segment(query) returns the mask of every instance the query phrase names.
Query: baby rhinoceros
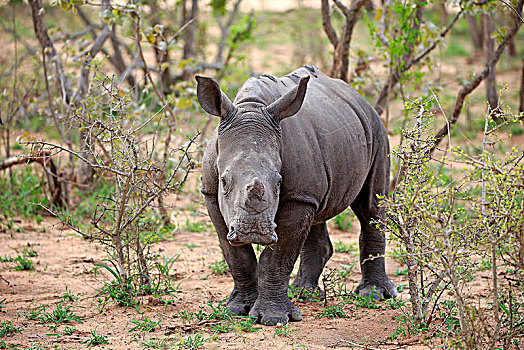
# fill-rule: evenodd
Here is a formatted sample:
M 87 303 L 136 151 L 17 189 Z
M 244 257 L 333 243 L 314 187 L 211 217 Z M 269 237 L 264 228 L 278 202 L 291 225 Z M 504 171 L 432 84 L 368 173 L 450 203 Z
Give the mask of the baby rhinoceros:
M 362 278 L 355 292 L 366 297 L 374 288 L 378 298 L 396 297 L 397 290 L 385 273 L 385 238 L 376 225 L 384 216 L 377 195 L 386 196 L 389 180 L 389 144 L 385 128 L 375 110 L 352 88 L 342 81 L 328 77 L 312 66 L 305 66 L 281 78 L 265 75 L 247 80 L 239 90 L 233 104 L 212 78 L 196 76 L 198 102 L 207 113 L 220 117 L 220 123 L 211 138 L 204 155 L 202 169 L 202 191 L 209 214 L 218 234 L 220 245 L 234 280 L 234 287 L 227 303 L 228 312 L 233 315 L 250 315 L 266 326 L 302 320 L 301 312 L 288 298 L 288 284 L 293 267 L 300 254 L 299 272 L 293 283 L 294 287 L 318 291 L 318 281 L 324 267 L 333 252 L 325 222 L 351 206 L 361 224 L 360 244 L 360 259 Z M 267 246 L 257 260 L 251 243 Z

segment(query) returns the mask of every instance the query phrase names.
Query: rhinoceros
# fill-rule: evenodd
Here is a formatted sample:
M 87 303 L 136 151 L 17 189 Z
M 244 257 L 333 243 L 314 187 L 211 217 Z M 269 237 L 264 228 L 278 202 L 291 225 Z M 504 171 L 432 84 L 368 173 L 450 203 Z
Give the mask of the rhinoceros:
M 227 311 L 233 315 L 249 315 L 267 326 L 302 320 L 301 312 L 288 297 L 290 275 L 300 254 L 299 271 L 293 283 L 293 287 L 316 291 L 322 270 L 334 252 L 325 222 L 351 206 L 361 225 L 359 243 L 362 277 L 355 292 L 366 297 L 373 290 L 375 298 L 391 298 L 398 294 L 385 272 L 385 238 L 377 226 L 384 214 L 377 196 L 386 196 L 389 183 L 389 144 L 385 128 L 374 108 L 348 84 L 325 75 L 315 66 L 304 66 L 281 78 L 265 75 L 248 79 L 238 91 L 233 104 L 212 78 L 197 76 L 197 98 L 202 108 L 211 115 L 220 117 L 220 123 L 209 140 L 202 162 L 202 192 L 208 212 L 216 230 L 221 248 L 234 280 L 234 287 L 227 303 Z M 257 261 L 252 243 L 266 246 Z

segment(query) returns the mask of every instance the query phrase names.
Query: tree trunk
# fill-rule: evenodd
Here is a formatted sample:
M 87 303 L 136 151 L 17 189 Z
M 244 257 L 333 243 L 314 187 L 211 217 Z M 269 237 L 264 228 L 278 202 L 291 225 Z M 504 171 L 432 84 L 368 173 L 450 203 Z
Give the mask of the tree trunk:
M 490 62 L 493 60 L 495 47 L 495 40 L 491 36 L 495 29 L 495 25 L 492 16 L 487 14 L 483 14 L 484 32 L 484 46 L 486 53 L 486 62 Z M 486 98 L 488 102 L 490 110 L 494 110 L 498 105 L 498 97 L 496 83 L 496 68 L 495 64 L 489 67 L 489 71 L 487 76 L 485 80 L 486 92 Z
M 520 80 L 520 100 L 519 111 L 520 113 L 524 112 L 524 53 L 522 56 L 522 72 Z
M 344 14 L 345 20 L 340 37 L 338 38 L 331 24 L 330 11 L 327 0 L 322 0 L 322 17 L 324 30 L 334 47 L 333 61 L 330 73 L 330 76 L 348 82 L 349 58 L 349 52 L 353 31 L 356 23 L 360 16 L 360 12 L 362 8 L 369 0 L 352 0 L 349 8 L 345 7 L 340 1 L 335 0 L 335 4 L 342 12 Z
M 198 0 L 192 0 L 191 9 L 190 13 L 188 13 L 187 4 L 187 0 L 182 0 L 183 21 L 182 26 L 191 20 L 193 21 L 185 30 L 184 36 L 183 59 L 194 59 L 196 55 L 196 51 L 195 47 L 196 41 L 196 30 L 198 27 L 197 20 L 196 20 L 198 13 Z M 184 70 L 183 76 L 184 80 L 189 80 L 192 74 L 190 70 Z
M 467 12 L 465 16 L 468 23 L 469 30 L 473 45 L 476 51 L 477 50 L 481 50 L 483 47 L 483 42 L 480 30 L 478 28 L 477 23 L 474 16 Z

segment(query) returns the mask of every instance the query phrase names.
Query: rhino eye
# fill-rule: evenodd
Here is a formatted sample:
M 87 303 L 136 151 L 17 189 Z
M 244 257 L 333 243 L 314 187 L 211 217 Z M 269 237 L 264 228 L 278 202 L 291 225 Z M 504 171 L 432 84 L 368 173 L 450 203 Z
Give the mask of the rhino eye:
M 275 193 L 278 194 L 279 192 L 282 181 L 282 179 L 280 175 L 278 173 L 278 181 L 276 182 L 275 189 Z
M 225 175 L 224 175 L 220 177 L 220 181 L 222 186 L 222 190 L 224 194 L 227 194 L 229 192 L 231 185 L 229 178 L 226 173 Z

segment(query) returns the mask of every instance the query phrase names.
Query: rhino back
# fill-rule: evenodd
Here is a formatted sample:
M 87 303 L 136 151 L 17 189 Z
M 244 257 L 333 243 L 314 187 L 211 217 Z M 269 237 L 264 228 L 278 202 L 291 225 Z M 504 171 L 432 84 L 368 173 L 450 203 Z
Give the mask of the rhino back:
M 338 214 L 350 205 L 359 193 L 372 166 L 377 151 L 388 152 L 389 148 L 385 129 L 379 117 L 369 103 L 352 88 L 342 81 L 329 78 L 313 67 L 300 69 L 282 79 L 286 85 L 300 77 L 309 74 L 311 77 L 303 106 L 298 114 L 281 122 L 283 136 L 282 165 L 283 187 L 280 201 L 304 201 L 315 205 L 317 213 L 314 221 L 322 222 Z

